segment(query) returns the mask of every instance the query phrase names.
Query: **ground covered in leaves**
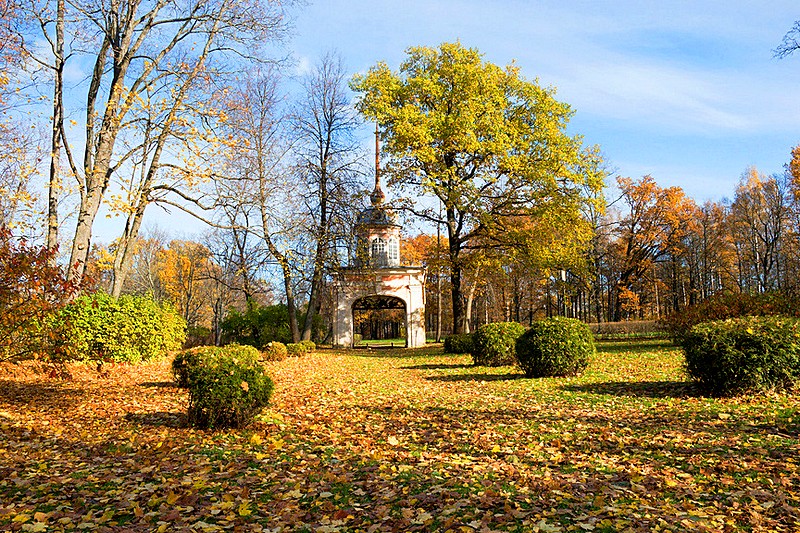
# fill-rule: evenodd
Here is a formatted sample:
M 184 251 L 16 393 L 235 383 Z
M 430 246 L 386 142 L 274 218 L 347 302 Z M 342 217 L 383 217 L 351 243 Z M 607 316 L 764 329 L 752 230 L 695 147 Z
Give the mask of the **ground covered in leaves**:
M 800 531 L 800 396 L 789 394 L 717 400 L 700 396 L 683 380 L 680 352 L 664 345 L 603 345 L 584 376 L 571 379 L 526 379 L 513 368 L 472 367 L 467 356 L 442 356 L 441 349 L 343 352 L 326 351 L 267 365 L 277 386 L 271 405 L 251 428 L 242 431 L 204 432 L 184 427 L 187 393 L 172 384 L 168 362 L 71 372 L 73 376 L 6 370 L 0 377 L 0 529 L 15 531 L 438 531 Z

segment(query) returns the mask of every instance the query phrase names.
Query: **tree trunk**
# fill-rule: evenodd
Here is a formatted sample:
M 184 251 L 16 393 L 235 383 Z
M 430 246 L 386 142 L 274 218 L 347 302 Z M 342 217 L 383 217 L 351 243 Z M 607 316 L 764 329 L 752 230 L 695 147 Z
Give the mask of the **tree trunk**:
M 295 298 L 293 293 L 292 278 L 289 265 L 284 263 L 282 265 L 283 271 L 284 285 L 287 301 L 287 308 L 289 316 L 289 324 L 293 342 L 296 343 L 300 341 L 300 335 L 297 318 L 297 312 Z
M 453 262 L 452 266 L 451 283 L 451 292 L 453 312 L 453 334 L 459 334 L 464 333 L 464 304 L 462 290 L 462 268 L 459 263 Z
M 327 197 L 327 180 L 322 179 L 320 186 L 320 217 L 316 251 L 308 305 L 301 338 L 303 340 L 311 340 L 313 325 L 313 320 L 320 308 L 320 300 L 319 296 L 322 289 L 323 273 L 325 261 L 327 256 L 328 224 L 327 210 L 328 206 Z
M 62 141 L 64 117 L 63 96 L 64 44 L 64 13 L 65 9 L 64 0 L 58 0 L 56 21 L 54 80 L 53 114 L 50 169 L 48 195 L 47 236 L 47 248 L 54 251 L 58 245 L 58 231 L 59 227 L 58 206 L 58 200 L 61 188 L 60 167 L 60 157 Z M 56 262 L 55 253 L 50 260 Z
M 480 275 L 480 266 L 476 270 L 474 279 L 469 289 L 466 302 L 464 333 L 470 333 L 470 324 L 472 313 L 474 298 Z
M 113 268 L 113 280 L 112 284 L 111 295 L 115 297 L 119 297 L 133 262 L 134 253 L 139 231 L 147 204 L 146 202 L 139 202 L 134 213 L 130 215 L 127 220 L 123 235 L 119 240 L 117 252 L 115 256 Z

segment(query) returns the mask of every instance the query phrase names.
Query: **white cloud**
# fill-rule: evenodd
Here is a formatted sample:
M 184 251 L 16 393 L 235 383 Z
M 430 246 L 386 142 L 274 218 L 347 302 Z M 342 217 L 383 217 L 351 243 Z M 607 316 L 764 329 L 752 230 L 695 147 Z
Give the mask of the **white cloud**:
M 304 76 L 311 73 L 314 67 L 314 62 L 305 56 L 300 56 L 295 58 L 294 74 L 298 76 Z

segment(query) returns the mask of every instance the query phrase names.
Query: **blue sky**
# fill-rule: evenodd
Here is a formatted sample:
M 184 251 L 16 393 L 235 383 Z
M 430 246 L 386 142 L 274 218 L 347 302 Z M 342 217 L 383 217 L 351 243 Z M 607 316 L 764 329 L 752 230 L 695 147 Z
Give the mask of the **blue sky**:
M 732 196 L 740 175 L 751 165 L 766 174 L 782 172 L 792 147 L 800 143 L 800 54 L 783 60 L 773 59 L 773 51 L 794 21 L 800 18 L 800 5 L 793 1 L 587 1 L 457 0 L 435 1 L 407 0 L 315 0 L 296 11 L 295 34 L 289 45 L 302 69 L 330 50 L 337 50 L 352 73 L 363 72 L 380 60 L 397 70 L 408 46 L 434 46 L 455 39 L 482 52 L 487 60 L 504 66 L 514 60 L 528 79 L 538 78 L 542 85 L 557 87 L 557 97 L 573 106 L 575 113 L 569 130 L 584 136 L 587 143 L 600 145 L 610 165 L 619 174 L 636 178 L 650 173 L 661 186 L 680 186 L 698 202 Z

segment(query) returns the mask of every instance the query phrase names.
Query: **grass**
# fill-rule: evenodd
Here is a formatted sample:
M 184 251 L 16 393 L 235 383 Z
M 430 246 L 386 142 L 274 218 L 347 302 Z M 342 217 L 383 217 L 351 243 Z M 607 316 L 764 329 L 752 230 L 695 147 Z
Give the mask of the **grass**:
M 268 364 L 277 388 L 271 406 L 247 430 L 207 433 L 185 427 L 186 392 L 169 385 L 168 361 L 135 367 L 117 366 L 106 377 L 87 375 L 67 382 L 30 374 L 0 380 L 0 530 L 210 531 L 233 528 L 249 531 L 800 531 L 800 411 L 800 397 L 791 394 L 719 399 L 701 397 L 683 377 L 681 352 L 663 342 L 604 343 L 583 377 L 529 380 L 513 367 L 473 367 L 468 356 L 442 355 L 441 348 L 344 352 L 328 351 Z
M 379 346 L 400 347 L 404 347 L 406 343 L 406 338 L 394 338 L 392 339 L 371 339 L 361 340 L 356 343 L 356 347 L 371 346 Z

